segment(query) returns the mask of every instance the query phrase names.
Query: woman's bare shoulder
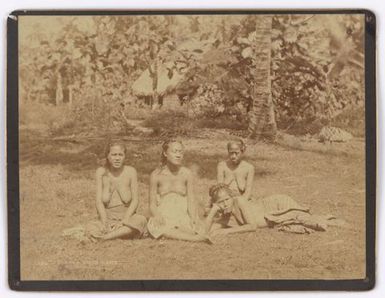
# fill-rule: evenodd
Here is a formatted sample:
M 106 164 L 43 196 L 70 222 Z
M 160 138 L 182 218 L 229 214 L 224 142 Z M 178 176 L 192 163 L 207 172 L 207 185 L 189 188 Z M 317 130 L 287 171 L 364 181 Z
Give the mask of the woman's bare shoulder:
M 186 176 L 190 176 L 192 175 L 192 171 L 188 168 L 183 166 L 182 168 L 181 166 L 180 172 L 181 174 Z
M 105 167 L 98 167 L 96 171 L 96 176 L 99 177 L 103 176 L 106 172 L 106 171 Z
M 125 165 L 124 167 L 124 171 L 128 174 L 133 175 L 131 174 L 136 174 L 137 172 L 135 168 L 131 166 Z
M 248 169 L 251 170 L 255 169 L 254 168 L 254 165 L 251 163 L 245 160 L 241 161 L 243 162 L 243 166 Z
M 221 161 L 220 160 L 217 166 L 218 168 L 222 168 L 226 167 L 226 161 L 224 160 Z
M 156 179 L 159 177 L 160 173 L 161 172 L 159 168 L 154 169 L 152 172 L 151 171 L 150 178 L 151 180 Z

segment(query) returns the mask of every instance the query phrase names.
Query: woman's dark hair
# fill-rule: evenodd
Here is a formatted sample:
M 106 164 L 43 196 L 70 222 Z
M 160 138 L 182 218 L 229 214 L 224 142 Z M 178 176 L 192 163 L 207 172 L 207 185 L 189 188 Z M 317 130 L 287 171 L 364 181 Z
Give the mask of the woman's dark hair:
M 210 199 L 205 206 L 205 215 L 207 215 L 212 207 L 213 207 L 213 204 L 217 202 L 218 198 L 218 193 L 223 190 L 227 192 L 231 197 L 234 197 L 235 196 L 234 192 L 230 189 L 228 185 L 224 183 L 219 183 L 210 187 L 209 192 Z
M 246 148 L 246 146 L 245 142 L 241 139 L 234 139 L 236 140 L 229 141 L 227 144 L 227 149 L 229 150 L 231 145 L 234 144 L 235 144 L 239 147 L 242 152 L 245 152 Z
M 211 199 L 211 204 L 215 203 L 217 200 L 217 196 L 220 191 L 225 190 L 232 198 L 234 195 L 234 194 L 227 184 L 223 183 L 219 183 L 210 187 L 209 191 L 209 195 Z
M 107 143 L 104 150 L 104 167 L 110 168 L 110 165 L 108 161 L 108 156 L 110 152 L 112 147 L 117 146 L 121 147 L 123 149 L 125 156 L 127 153 L 127 149 L 125 145 L 122 141 L 118 140 L 114 140 L 107 142 Z
M 165 141 L 164 141 L 162 145 L 162 149 L 160 163 L 160 169 L 164 167 L 165 166 L 167 162 L 167 158 L 166 158 L 165 154 L 169 148 L 172 143 L 178 143 L 182 145 L 183 146 L 182 142 L 176 139 L 169 139 Z

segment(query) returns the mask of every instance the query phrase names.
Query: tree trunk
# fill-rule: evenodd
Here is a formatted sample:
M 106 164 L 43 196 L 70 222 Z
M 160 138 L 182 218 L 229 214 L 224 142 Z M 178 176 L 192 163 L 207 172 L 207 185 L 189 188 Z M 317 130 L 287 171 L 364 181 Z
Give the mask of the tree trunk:
M 56 87 L 55 98 L 55 102 L 56 106 L 57 106 L 63 103 L 63 93 L 62 82 L 62 78 L 60 74 L 58 72 L 57 79 Z
M 70 108 L 72 107 L 73 99 L 73 85 L 69 85 L 71 86 L 68 86 L 68 91 L 69 89 L 68 93 L 69 91 L 68 98 Z
M 150 69 L 150 75 L 152 79 L 152 86 L 153 94 L 151 95 L 150 102 L 150 106 L 152 110 L 155 103 L 156 105 L 158 102 L 158 91 L 157 93 L 158 85 L 158 59 L 156 58 L 154 62 L 153 69 Z
M 271 45 L 272 17 L 270 16 L 258 16 L 256 27 L 256 34 L 253 46 L 254 58 L 253 56 L 254 80 L 252 88 L 253 103 L 249 115 L 249 136 L 258 139 L 262 137 L 269 139 L 274 139 L 277 132 L 277 128 L 275 120 L 274 107 L 271 95 L 271 76 L 270 72 L 271 62 Z

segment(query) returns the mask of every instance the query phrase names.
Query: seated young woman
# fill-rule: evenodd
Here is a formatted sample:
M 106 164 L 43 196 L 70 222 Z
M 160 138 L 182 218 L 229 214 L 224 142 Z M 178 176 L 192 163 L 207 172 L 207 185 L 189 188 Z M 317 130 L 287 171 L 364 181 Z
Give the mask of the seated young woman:
M 197 232 L 199 220 L 194 196 L 193 175 L 190 170 L 182 165 L 184 153 L 184 148 L 181 142 L 174 140 L 168 140 L 162 144 L 161 165 L 153 171 L 150 177 L 150 211 L 152 216 L 149 220 L 147 227 L 149 233 L 156 239 L 162 237 L 173 239 L 192 241 L 208 241 L 208 237 L 204 233 L 204 228 L 201 232 Z
M 147 220 L 144 216 L 136 214 L 139 202 L 138 195 L 138 190 L 137 173 L 134 167 L 125 165 L 126 151 L 125 145 L 118 141 L 108 144 L 106 151 L 106 164 L 96 170 L 96 207 L 99 220 L 89 223 L 86 229 L 92 237 L 107 240 L 118 238 L 133 238 L 141 236 L 145 232 Z
M 228 156 L 227 160 L 219 162 L 217 168 L 217 182 L 227 184 L 230 190 L 232 190 L 234 194 L 248 201 L 251 197 L 253 189 L 254 175 L 255 171 L 253 165 L 243 159 L 244 154 L 246 147 L 243 141 L 240 139 L 238 140 L 231 141 L 227 144 Z

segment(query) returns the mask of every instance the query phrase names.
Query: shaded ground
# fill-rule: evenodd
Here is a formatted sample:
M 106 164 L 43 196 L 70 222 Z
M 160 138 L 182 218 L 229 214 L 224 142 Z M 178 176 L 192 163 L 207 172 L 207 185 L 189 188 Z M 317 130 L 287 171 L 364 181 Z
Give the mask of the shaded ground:
M 123 240 L 101 243 L 82 242 L 61 238 L 62 230 L 96 218 L 94 203 L 94 172 L 97 166 L 98 157 L 103 150 L 100 140 L 65 141 L 61 140 L 48 142 L 35 136 L 22 135 L 20 144 L 21 232 L 21 279 L 91 279 L 95 280 L 112 279 L 338 279 L 364 278 L 365 273 L 365 175 L 364 142 L 356 140 L 347 144 L 335 144 L 327 145 L 290 138 L 281 138 L 277 144 L 248 144 L 247 157 L 256 167 L 255 189 L 256 197 L 277 193 L 289 194 L 303 205 L 310 206 L 314 213 L 332 214 L 347 221 L 348 225 L 342 228 L 332 228 L 326 232 L 303 235 L 286 234 L 275 230 L 261 229 L 254 233 L 227 236 L 214 245 L 165 240 L 158 241 L 147 239 L 127 241 Z M 226 141 L 229 137 L 225 132 L 212 134 L 204 131 L 203 138 L 183 140 L 186 147 L 186 165 L 198 164 L 199 182 L 196 187 L 197 198 L 201 206 L 206 199 L 209 186 L 214 183 L 216 163 L 226 155 Z M 127 140 L 129 163 L 138 169 L 140 184 L 140 200 L 139 212 L 147 216 L 149 173 L 159 164 L 160 142 L 145 140 Z

